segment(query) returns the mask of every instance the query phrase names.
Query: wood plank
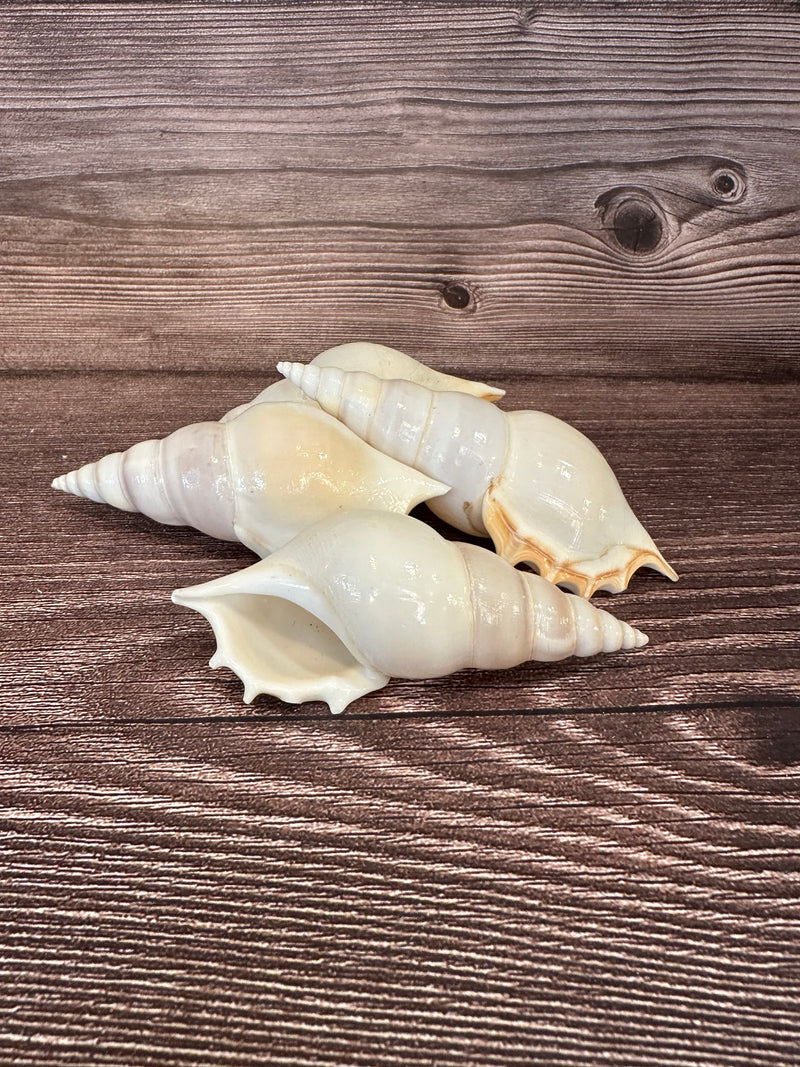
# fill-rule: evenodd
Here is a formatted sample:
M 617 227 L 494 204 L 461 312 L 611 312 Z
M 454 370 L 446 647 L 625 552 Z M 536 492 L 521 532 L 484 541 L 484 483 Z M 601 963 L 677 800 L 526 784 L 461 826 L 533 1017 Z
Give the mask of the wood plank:
M 5 318 L 0 354 L 4 367 L 193 367 L 203 353 L 250 372 L 281 355 L 304 356 L 345 338 L 364 337 L 462 360 L 483 352 L 551 374 L 797 375 L 798 214 L 800 17 L 781 7 L 754 14 L 650 16 L 521 8 L 517 5 L 443 3 L 434 9 L 394 12 L 389 5 L 345 5 L 333 36 L 315 5 L 136 9 L 137 33 L 129 33 L 132 7 L 81 7 L 9 5 L 0 15 L 2 117 L 0 290 Z M 449 307 L 442 294 L 454 282 L 466 289 L 467 307 Z
M 4 730 L 0 738 L 0 830 L 5 870 L 0 893 L 3 941 L 0 1004 L 5 1012 L 0 1064 L 262 1063 L 471 1064 L 588 1063 L 790 1065 L 798 1050 L 797 879 L 796 711 L 769 715 L 731 711 L 392 718 L 238 719 L 186 724 Z

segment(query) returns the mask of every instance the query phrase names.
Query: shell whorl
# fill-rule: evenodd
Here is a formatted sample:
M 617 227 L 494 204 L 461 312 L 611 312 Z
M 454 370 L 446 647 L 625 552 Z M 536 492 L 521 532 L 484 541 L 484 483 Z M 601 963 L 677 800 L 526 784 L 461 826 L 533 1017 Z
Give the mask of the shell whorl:
M 351 371 L 368 371 L 378 377 L 386 379 L 403 379 L 416 382 L 436 391 L 461 391 L 494 402 L 504 396 L 505 391 L 480 381 L 471 380 L 440 372 L 397 349 L 373 342 L 357 341 L 339 345 L 321 352 L 312 359 L 311 363 L 320 367 L 332 366 Z M 306 400 L 305 394 L 288 380 L 282 379 L 267 386 L 249 403 L 239 405 L 223 416 L 221 421 L 229 421 L 254 403 Z
M 182 427 L 165 438 L 139 442 L 125 451 L 113 453 L 52 480 L 53 488 L 127 511 L 141 513 L 162 524 L 191 526 L 219 539 L 235 540 L 233 491 L 228 467 L 227 429 L 222 423 L 208 422 Z
M 469 666 L 495 669 L 533 660 L 547 662 L 574 656 L 585 657 L 599 653 L 643 647 L 648 641 L 646 636 L 622 620 L 576 596 L 567 593 L 540 576 L 514 568 L 500 557 L 470 544 L 457 544 L 453 546 L 461 555 L 468 570 L 473 618 L 473 659 Z
M 367 372 L 347 372 L 334 367 L 319 367 L 312 364 L 280 362 L 276 369 L 307 395 L 372 446 L 415 469 L 450 486 L 452 491 L 427 503 L 431 510 L 450 524 L 467 533 L 487 536 L 482 517 L 482 501 L 488 488 L 501 471 L 507 446 L 506 415 L 487 400 L 459 392 L 438 392 L 408 380 L 379 378 Z
M 98 503 L 106 503 L 120 510 L 135 512 L 140 510 L 130 498 L 125 488 L 125 481 L 122 471 L 125 462 L 126 452 L 115 452 L 107 455 L 100 460 L 86 464 L 79 468 L 53 479 L 51 487 L 72 495 L 88 499 Z M 149 446 L 158 442 L 146 442 Z

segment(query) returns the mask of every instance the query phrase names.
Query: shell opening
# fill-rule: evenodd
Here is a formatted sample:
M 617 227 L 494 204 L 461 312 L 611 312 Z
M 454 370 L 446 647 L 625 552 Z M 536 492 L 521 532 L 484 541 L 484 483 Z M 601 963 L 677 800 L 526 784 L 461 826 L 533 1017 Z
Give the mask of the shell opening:
M 678 581 L 678 575 L 662 556 L 655 546 L 639 548 L 623 544 L 601 547 L 597 556 L 584 558 L 568 557 L 564 546 L 555 545 L 553 551 L 546 550 L 544 544 L 550 546 L 552 538 L 544 534 L 538 536 L 532 531 L 527 534 L 519 528 L 519 516 L 507 507 L 502 495 L 493 484 L 484 498 L 483 518 L 498 553 L 515 567 L 522 564 L 561 588 L 589 599 L 598 591 L 617 593 L 626 589 L 634 573 L 641 568 L 653 569 L 673 581 Z
M 263 692 L 290 703 L 318 700 L 326 702 L 334 714 L 340 713 L 353 700 L 386 684 L 389 678 L 359 661 L 333 627 L 327 624 L 314 609 L 312 592 L 308 590 L 296 598 L 311 600 L 307 606 L 281 593 L 235 591 L 215 592 L 212 584 L 175 591 L 173 602 L 197 611 L 210 623 L 217 642 L 217 650 L 209 663 L 214 669 L 225 665 L 243 681 L 245 702 L 249 703 Z

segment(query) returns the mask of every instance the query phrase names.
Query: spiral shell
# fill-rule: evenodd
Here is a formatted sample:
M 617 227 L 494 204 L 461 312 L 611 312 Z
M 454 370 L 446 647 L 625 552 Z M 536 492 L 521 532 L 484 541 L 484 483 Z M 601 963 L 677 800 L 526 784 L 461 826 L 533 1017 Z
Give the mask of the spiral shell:
M 476 382 L 437 371 L 396 349 L 370 342 L 351 342 L 323 351 L 310 361 L 310 365 L 325 367 L 331 366 L 350 371 L 367 371 L 381 378 L 410 380 L 436 391 L 458 391 L 481 397 L 490 401 L 497 401 L 505 392 L 482 382 Z M 303 391 L 285 379 L 270 384 L 249 403 L 238 406 L 222 417 L 222 421 L 227 421 L 255 403 L 283 401 L 308 401 Z
M 200 612 L 211 624 L 218 645 L 210 666 L 231 668 L 244 683 L 246 703 L 265 692 L 291 703 L 321 699 L 337 714 L 358 697 L 386 685 L 392 677 L 419 679 L 439 677 L 464 668 L 503 669 L 532 659 L 545 661 L 641 647 L 648 641 L 638 630 L 528 571 L 517 570 L 493 553 L 473 545 L 448 542 L 419 520 L 392 512 L 352 512 L 327 519 L 305 530 L 272 556 L 239 572 L 173 593 L 173 602 Z
M 262 557 L 290 540 L 297 532 L 329 515 L 353 508 L 374 508 L 405 512 L 432 496 L 444 493 L 447 487 L 368 446 L 350 430 L 309 403 L 282 402 L 250 406 L 231 421 L 198 423 L 180 428 L 166 438 L 142 442 L 55 479 L 52 487 L 124 510 L 142 513 L 164 524 L 190 526 L 220 539 L 240 541 Z
M 550 580 L 589 597 L 600 588 L 615 592 L 625 589 L 633 573 L 641 567 L 651 567 L 675 581 L 677 577 L 631 509 L 608 463 L 590 440 L 572 426 L 545 413 L 533 411 L 504 412 L 480 398 L 456 392 L 435 392 L 410 381 L 382 380 L 366 372 L 350 372 L 295 363 L 280 363 L 277 370 L 374 447 L 450 486 L 451 490 L 428 505 L 442 519 L 466 532 L 492 538 L 498 551 L 511 563 L 526 563 Z

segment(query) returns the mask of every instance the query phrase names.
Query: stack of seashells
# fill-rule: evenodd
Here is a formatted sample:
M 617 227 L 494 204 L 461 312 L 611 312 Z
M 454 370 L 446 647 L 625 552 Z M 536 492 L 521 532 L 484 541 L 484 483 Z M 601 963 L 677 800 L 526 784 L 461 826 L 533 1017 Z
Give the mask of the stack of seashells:
M 391 678 L 435 678 L 469 667 L 497 670 L 531 660 L 550 661 L 644 646 L 646 635 L 588 602 L 596 590 L 622 591 L 638 567 L 650 567 L 675 580 L 676 576 L 630 508 L 609 465 L 588 438 L 559 419 L 537 411 L 503 411 L 494 405 L 503 391 L 437 372 L 396 350 L 367 342 L 327 349 L 308 364 L 278 363 L 283 379 L 217 421 L 185 426 L 160 441 L 145 441 L 55 479 L 52 487 L 174 525 L 189 525 L 217 538 L 240 541 L 263 559 L 243 571 L 173 593 L 173 602 L 200 612 L 211 624 L 218 645 L 210 666 L 230 668 L 242 679 L 246 703 L 262 692 L 292 703 L 321 699 L 337 714 L 356 698 L 385 686 Z M 448 540 L 407 512 L 423 501 L 441 520 L 474 537 L 492 538 L 496 551 Z

